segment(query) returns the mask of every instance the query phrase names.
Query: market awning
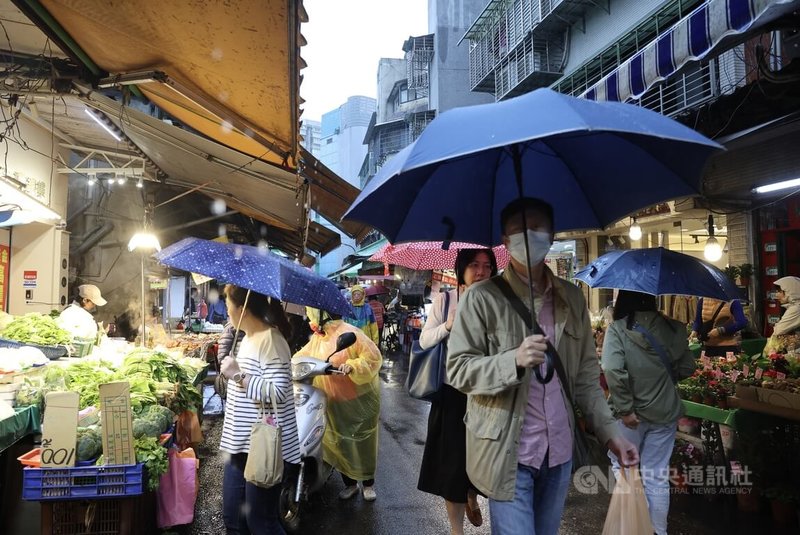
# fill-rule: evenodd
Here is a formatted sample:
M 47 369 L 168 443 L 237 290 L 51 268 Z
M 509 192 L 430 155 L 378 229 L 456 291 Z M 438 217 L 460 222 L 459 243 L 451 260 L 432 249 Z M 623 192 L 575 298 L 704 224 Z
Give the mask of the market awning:
M 687 65 L 713 55 L 719 50 L 730 46 L 732 42 L 741 41 L 745 34 L 799 8 L 800 0 L 709 0 L 663 33 L 656 39 L 581 95 L 585 99 L 603 101 L 622 101 L 641 98 L 650 87 L 674 74 Z
M 334 278 L 340 276 L 344 276 L 353 277 L 357 276 L 359 271 L 362 267 L 362 263 L 360 262 L 355 264 L 347 266 L 337 271 L 331 273 L 326 276 L 329 278 Z
M 197 131 L 238 151 L 273 163 L 295 166 L 298 137 L 300 68 L 304 65 L 298 51 L 304 42 L 300 32 L 300 23 L 308 18 L 301 3 L 288 0 L 238 0 L 234 2 L 151 2 L 129 1 L 89 2 L 82 0 L 19 0 L 46 22 L 49 15 L 99 68 L 112 75 L 121 75 L 117 83 L 137 86 L 144 95 L 166 112 Z M 42 6 L 47 14 L 40 14 Z

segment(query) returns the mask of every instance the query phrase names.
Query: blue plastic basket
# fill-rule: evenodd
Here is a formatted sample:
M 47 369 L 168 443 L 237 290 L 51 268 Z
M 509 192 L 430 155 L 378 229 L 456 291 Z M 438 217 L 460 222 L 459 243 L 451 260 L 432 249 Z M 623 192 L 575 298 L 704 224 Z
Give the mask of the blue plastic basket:
M 17 348 L 25 346 L 33 347 L 41 350 L 48 359 L 55 360 L 68 355 L 68 348 L 65 346 L 48 346 L 31 343 L 25 343 L 13 340 L 0 338 L 0 348 Z
M 23 499 L 31 501 L 98 499 L 141 495 L 145 488 L 145 466 L 141 463 L 134 465 L 111 465 L 69 468 L 24 468 L 23 473 Z

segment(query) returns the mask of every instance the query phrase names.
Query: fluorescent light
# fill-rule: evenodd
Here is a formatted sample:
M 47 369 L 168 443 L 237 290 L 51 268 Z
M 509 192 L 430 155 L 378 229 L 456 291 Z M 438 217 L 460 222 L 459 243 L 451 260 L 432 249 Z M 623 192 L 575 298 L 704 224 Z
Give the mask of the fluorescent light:
M 136 187 L 139 188 L 143 188 L 143 180 L 144 179 L 140 178 L 137 180 Z
M 795 179 L 787 180 L 765 185 L 763 186 L 758 186 L 752 190 L 756 193 L 766 193 L 776 191 L 783 189 L 798 187 L 800 186 L 800 177 Z
M 122 141 L 122 139 L 107 125 L 96 115 L 87 108 L 85 108 L 85 112 L 99 125 L 117 141 Z
M 28 213 L 33 220 L 60 220 L 61 216 L 49 207 L 5 179 L 0 179 L 0 205 L 17 207 L 16 211 L 23 211 Z
M 148 250 L 160 251 L 161 247 L 158 238 L 153 234 L 145 232 L 139 232 L 132 237 L 128 244 L 128 251 L 141 250 L 143 251 Z

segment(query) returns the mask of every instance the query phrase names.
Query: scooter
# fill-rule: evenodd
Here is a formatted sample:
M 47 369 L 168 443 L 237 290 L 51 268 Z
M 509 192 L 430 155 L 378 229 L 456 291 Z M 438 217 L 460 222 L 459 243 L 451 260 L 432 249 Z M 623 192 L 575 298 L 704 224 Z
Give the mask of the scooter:
M 335 351 L 323 361 L 312 357 L 299 356 L 292 359 L 292 379 L 294 383 L 294 396 L 297 428 L 300 445 L 301 461 L 298 473 L 290 475 L 284 482 L 279 507 L 280 518 L 285 530 L 290 533 L 296 533 L 299 528 L 301 503 L 313 493 L 322 488 L 332 472 L 332 467 L 323 461 L 322 441 L 326 427 L 326 394 L 312 385 L 314 376 L 343 374 L 329 363 L 331 357 L 336 353 L 352 346 L 357 341 L 354 332 L 342 333 L 338 338 Z

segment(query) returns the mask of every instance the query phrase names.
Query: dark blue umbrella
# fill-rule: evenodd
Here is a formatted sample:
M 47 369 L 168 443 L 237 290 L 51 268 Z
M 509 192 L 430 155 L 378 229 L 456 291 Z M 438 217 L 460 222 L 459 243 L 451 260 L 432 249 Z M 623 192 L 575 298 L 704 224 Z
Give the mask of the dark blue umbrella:
M 555 207 L 555 231 L 603 228 L 643 208 L 669 199 L 700 194 L 702 169 L 709 155 L 722 147 L 685 126 L 655 112 L 628 104 L 584 100 L 541 89 L 507 101 L 449 110 L 431 122 L 414 144 L 399 152 L 381 168 L 343 217 L 363 222 L 381 231 L 393 243 L 416 241 L 461 241 L 494 246 L 502 242 L 498 216 L 504 206 L 521 195 L 543 198 Z
M 262 248 L 245 245 L 223 243 L 193 238 L 186 238 L 162 250 L 153 256 L 163 265 L 189 272 L 197 273 L 291 303 L 309 306 L 342 315 L 351 315 L 351 308 L 334 283 L 302 266 Z
M 576 274 L 575 278 L 594 288 L 609 288 L 635 291 L 654 295 L 684 295 L 713 298 L 728 301 L 741 297 L 741 292 L 731 280 L 719 269 L 695 257 L 659 247 L 654 248 L 613 251 L 598 258 Z

